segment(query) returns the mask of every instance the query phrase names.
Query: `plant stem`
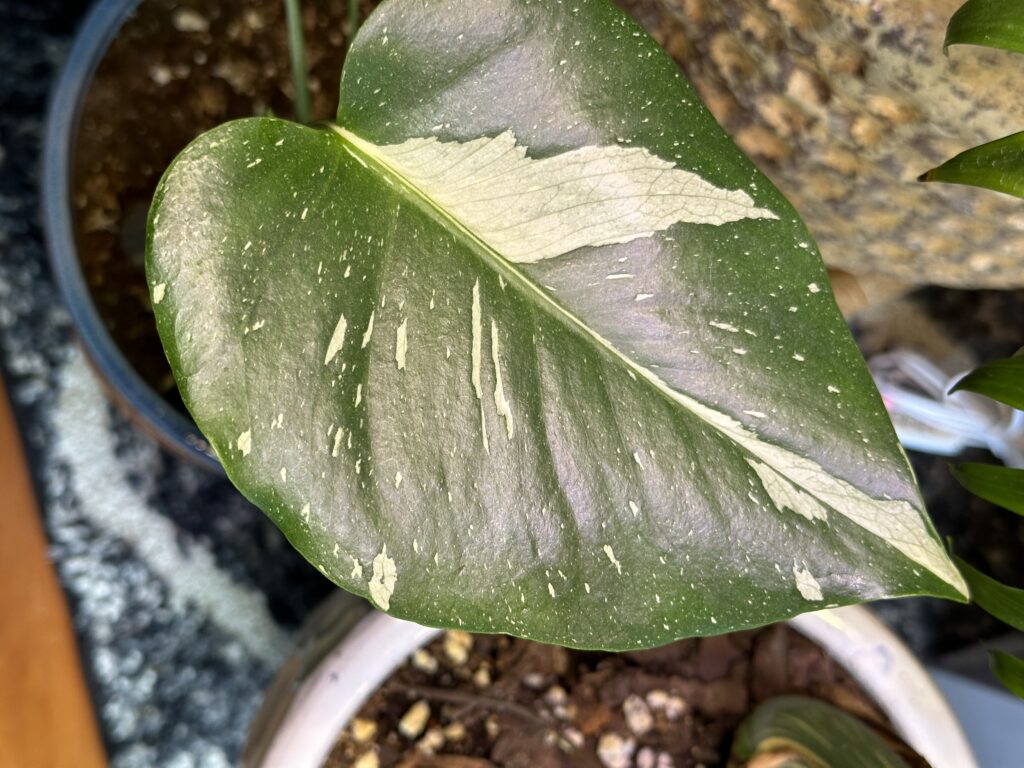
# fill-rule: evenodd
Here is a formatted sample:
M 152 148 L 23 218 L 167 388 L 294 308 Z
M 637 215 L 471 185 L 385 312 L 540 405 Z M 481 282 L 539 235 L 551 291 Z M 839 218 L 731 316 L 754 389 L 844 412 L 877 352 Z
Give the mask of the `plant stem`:
M 289 44 L 295 103 L 295 116 L 298 122 L 305 124 L 310 121 L 310 98 L 308 86 L 304 39 L 299 0 L 284 0 L 289 34 Z
M 351 44 L 360 26 L 360 0 L 349 0 L 348 7 L 348 47 L 351 47 Z

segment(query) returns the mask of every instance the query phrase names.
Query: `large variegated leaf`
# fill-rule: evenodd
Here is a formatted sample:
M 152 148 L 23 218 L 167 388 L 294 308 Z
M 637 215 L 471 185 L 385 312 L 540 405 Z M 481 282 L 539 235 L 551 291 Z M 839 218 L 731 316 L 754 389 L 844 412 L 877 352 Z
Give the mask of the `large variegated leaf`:
M 561 3 L 520 0 L 388 0 L 366 23 L 348 54 L 337 125 L 308 128 L 270 118 L 235 122 L 208 133 L 186 150 L 165 176 L 152 211 L 149 272 L 160 331 L 186 401 L 234 481 L 328 577 L 394 614 L 428 624 L 500 631 L 576 646 L 627 648 L 765 623 L 811 609 L 892 595 L 963 596 L 964 585 L 927 521 L 915 484 L 868 374 L 836 310 L 819 257 L 793 210 L 719 130 L 669 58 L 639 28 L 604 0 Z

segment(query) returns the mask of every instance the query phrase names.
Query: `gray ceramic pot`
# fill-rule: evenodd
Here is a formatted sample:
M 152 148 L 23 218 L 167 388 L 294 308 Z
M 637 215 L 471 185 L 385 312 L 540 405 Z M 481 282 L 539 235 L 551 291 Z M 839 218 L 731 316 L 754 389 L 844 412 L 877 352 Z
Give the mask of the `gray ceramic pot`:
M 52 270 L 65 303 L 72 317 L 77 335 L 90 361 L 114 398 L 139 425 L 167 448 L 215 472 L 222 471 L 204 438 L 189 418 L 173 407 L 143 381 L 109 335 L 97 311 L 82 272 L 74 235 L 72 207 L 72 167 L 82 103 L 102 58 L 123 24 L 141 0 L 100 0 L 92 10 L 78 34 L 51 97 L 44 139 L 42 161 L 43 219 Z

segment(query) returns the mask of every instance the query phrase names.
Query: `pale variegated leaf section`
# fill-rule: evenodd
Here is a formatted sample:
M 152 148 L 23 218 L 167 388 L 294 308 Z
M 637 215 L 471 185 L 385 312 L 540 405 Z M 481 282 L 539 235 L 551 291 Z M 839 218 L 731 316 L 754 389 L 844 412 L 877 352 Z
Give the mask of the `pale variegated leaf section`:
M 511 131 L 466 142 L 444 142 L 434 138 L 414 138 L 397 145 L 376 146 L 343 129 L 336 129 L 357 148 L 382 161 L 512 263 L 532 263 L 567 253 L 582 247 L 624 243 L 662 231 L 678 223 L 720 225 L 745 219 L 777 219 L 772 211 L 757 207 L 745 191 L 723 189 L 638 147 L 589 146 L 541 159 L 532 159 Z
M 968 592 L 963 578 L 938 542 L 931 536 L 922 514 L 904 499 L 876 499 L 844 480 L 835 476 L 813 460 L 762 439 L 752 430 L 726 414 L 713 409 L 669 388 L 659 379 L 674 399 L 710 424 L 762 462 L 750 462 L 774 504 L 781 510 L 790 509 L 806 518 L 824 520 L 826 515 L 823 505 L 837 512 L 876 536 L 886 541 L 910 559 L 926 568 L 966 596 Z

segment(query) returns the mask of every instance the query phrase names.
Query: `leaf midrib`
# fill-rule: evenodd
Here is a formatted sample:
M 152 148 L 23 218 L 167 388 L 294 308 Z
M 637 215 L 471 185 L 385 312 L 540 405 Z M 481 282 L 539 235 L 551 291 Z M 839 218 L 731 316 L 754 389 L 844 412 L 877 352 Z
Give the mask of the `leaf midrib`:
M 633 360 L 549 294 L 462 222 L 374 151 L 374 145 L 335 123 L 330 123 L 329 127 L 334 134 L 341 138 L 347 151 L 355 156 L 358 152 L 357 161 L 367 160 L 397 181 L 426 206 L 451 225 L 478 247 L 485 257 L 493 261 L 493 266 L 510 277 L 543 305 L 558 315 L 642 378 L 661 396 L 670 402 L 673 408 L 685 407 L 674 395 L 693 396 L 685 393 L 677 393 L 650 370 Z M 687 412 L 722 433 L 716 424 L 687 408 Z M 750 453 L 735 441 L 730 440 L 739 450 Z

